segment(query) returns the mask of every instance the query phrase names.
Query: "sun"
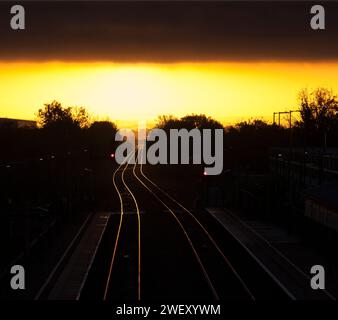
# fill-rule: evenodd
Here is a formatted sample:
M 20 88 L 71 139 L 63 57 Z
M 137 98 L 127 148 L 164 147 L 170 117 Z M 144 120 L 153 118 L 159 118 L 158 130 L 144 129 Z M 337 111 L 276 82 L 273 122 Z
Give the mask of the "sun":
M 126 67 L 108 68 L 108 70 L 99 70 L 94 78 L 98 80 L 92 89 L 93 99 L 97 101 L 97 97 L 99 97 L 98 103 L 107 107 L 106 112 L 110 112 L 110 105 L 118 115 L 128 114 L 135 119 L 144 120 L 154 116 L 154 112 L 158 112 L 164 104 L 170 100 L 171 87 L 166 79 L 166 75 L 160 71 L 152 68 L 140 67 Z

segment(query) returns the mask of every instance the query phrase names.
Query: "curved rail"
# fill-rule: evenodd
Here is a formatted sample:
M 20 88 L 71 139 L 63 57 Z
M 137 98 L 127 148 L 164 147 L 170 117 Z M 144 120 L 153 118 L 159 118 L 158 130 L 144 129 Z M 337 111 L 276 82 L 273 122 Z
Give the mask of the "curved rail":
M 173 210 L 164 203 L 136 174 L 136 167 L 137 163 L 135 163 L 133 169 L 133 173 L 135 177 L 153 196 L 169 211 L 176 221 L 180 227 L 184 234 L 192 250 L 199 265 L 207 283 L 213 295 L 216 300 L 220 300 L 219 296 L 205 268 L 201 259 L 194 246 L 192 241 L 183 225 L 176 215 Z M 142 162 L 141 165 L 142 167 Z
M 121 178 L 124 186 L 127 190 L 131 196 L 134 202 L 138 218 L 138 282 L 137 299 L 140 300 L 141 298 L 141 235 L 140 214 L 139 207 L 136 199 L 134 195 L 130 189 L 125 181 L 124 176 L 125 172 L 134 153 L 132 153 L 126 160 L 126 164 L 122 163 L 115 171 L 113 175 L 113 184 L 118 195 L 120 202 L 120 217 L 118 229 L 115 241 L 113 253 L 109 269 L 109 271 L 106 283 L 103 300 L 106 300 L 108 295 L 112 272 L 115 260 L 118 245 L 120 237 L 124 214 L 124 206 L 122 194 L 119 189 L 116 182 L 116 174 L 120 171 L 122 166 L 124 165 Z
M 226 257 L 216 242 L 210 234 L 202 224 L 195 216 L 193 213 L 175 199 L 165 191 L 161 188 L 154 182 L 145 175 L 143 171 L 143 164 L 141 164 L 140 168 L 140 172 L 143 177 L 148 181 L 158 190 L 168 198 L 171 200 L 187 213 L 191 216 L 200 227 L 211 242 L 215 248 L 217 250 L 224 261 L 232 271 L 241 284 L 244 289 L 248 294 L 252 300 L 255 300 L 255 297 L 248 287 L 245 282 L 235 269 L 231 263 Z

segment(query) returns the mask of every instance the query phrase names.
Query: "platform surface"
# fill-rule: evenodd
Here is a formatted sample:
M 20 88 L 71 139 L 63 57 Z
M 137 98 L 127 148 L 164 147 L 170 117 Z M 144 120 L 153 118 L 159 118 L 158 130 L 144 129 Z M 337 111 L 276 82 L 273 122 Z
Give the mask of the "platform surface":
M 278 246 L 282 245 L 296 248 L 302 255 L 302 248 L 297 239 L 289 235 L 282 229 L 264 222 L 252 221 L 247 221 L 240 218 L 230 210 L 218 208 L 207 208 L 207 210 L 225 229 L 237 239 L 245 249 L 256 261 L 283 289 L 287 293 L 289 297 L 295 300 L 331 300 L 336 298 L 327 290 L 315 290 L 310 287 L 311 276 L 310 271 L 308 274 L 303 270 L 284 253 L 280 250 Z M 308 260 L 311 260 L 308 255 Z
M 106 228 L 110 213 L 101 212 L 95 214 L 80 240 L 78 244 L 58 278 L 48 297 L 48 300 L 77 300 L 79 296 L 96 253 L 101 239 Z

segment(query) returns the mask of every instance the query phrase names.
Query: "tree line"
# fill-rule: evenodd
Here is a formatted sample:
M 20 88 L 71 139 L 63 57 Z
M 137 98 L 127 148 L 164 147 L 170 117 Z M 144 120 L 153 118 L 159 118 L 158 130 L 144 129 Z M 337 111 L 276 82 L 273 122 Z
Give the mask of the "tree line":
M 224 129 L 224 147 L 228 153 L 237 154 L 236 159 L 237 163 L 248 162 L 257 157 L 262 161 L 271 146 L 287 146 L 291 144 L 295 147 L 337 147 L 338 135 L 338 102 L 337 97 L 331 90 L 324 88 L 317 88 L 311 91 L 303 89 L 299 92 L 297 109 L 299 110 L 300 119 L 294 122 L 292 128 L 283 127 L 260 119 L 254 119 L 243 121 L 227 127 L 215 119 L 202 114 L 190 114 L 180 118 L 172 115 L 160 115 L 154 127 L 168 130 L 173 128 L 178 129 L 185 128 L 189 130 L 194 128 L 203 129 Z M 63 107 L 59 101 L 51 101 L 38 110 L 37 115 L 38 130 L 10 130 L 0 127 L 2 133 L 2 155 L 19 156 L 20 152 L 28 158 L 42 153 L 63 152 L 84 148 L 97 155 L 110 154 L 114 147 L 114 136 L 118 129 L 116 124 L 108 120 L 104 121 L 93 121 L 87 110 L 83 107 Z
M 239 122 L 233 125 L 225 127 L 218 121 L 204 115 L 190 115 L 179 118 L 171 115 L 163 115 L 159 117 L 155 127 L 160 128 L 165 130 L 186 128 L 191 129 L 195 128 L 202 129 L 208 128 L 213 129 L 224 128 L 224 165 L 233 168 L 250 169 L 259 171 L 268 169 L 269 151 L 272 147 L 305 148 L 310 148 L 315 147 L 321 149 L 325 152 L 328 147 L 333 148 L 338 148 L 338 101 L 337 97 L 331 90 L 324 88 L 317 88 L 311 91 L 303 89 L 299 92 L 297 105 L 296 107 L 299 112 L 300 119 L 293 122 L 292 127 L 282 126 L 259 119 L 253 119 Z

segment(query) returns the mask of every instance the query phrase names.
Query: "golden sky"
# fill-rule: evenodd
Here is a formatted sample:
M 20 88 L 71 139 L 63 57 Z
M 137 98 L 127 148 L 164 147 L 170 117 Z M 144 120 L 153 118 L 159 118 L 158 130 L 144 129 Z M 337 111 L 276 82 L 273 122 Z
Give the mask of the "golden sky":
M 216 118 L 226 124 L 238 120 L 256 117 L 264 117 L 271 121 L 273 111 L 295 109 L 298 91 L 305 87 L 310 89 L 319 86 L 325 86 L 338 92 L 338 62 L 246 62 L 157 64 L 121 64 L 92 62 L 72 63 L 68 62 L 20 63 L 16 62 L 0 63 L 0 117 L 7 117 L 27 119 L 34 119 L 37 110 L 46 103 L 56 99 L 66 106 L 84 106 L 94 115 L 102 118 L 106 117 L 126 125 L 142 120 L 153 121 L 158 115 L 167 114 L 181 116 L 191 113 L 203 113 Z

